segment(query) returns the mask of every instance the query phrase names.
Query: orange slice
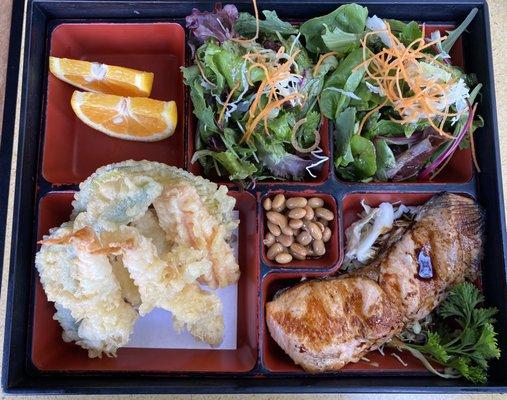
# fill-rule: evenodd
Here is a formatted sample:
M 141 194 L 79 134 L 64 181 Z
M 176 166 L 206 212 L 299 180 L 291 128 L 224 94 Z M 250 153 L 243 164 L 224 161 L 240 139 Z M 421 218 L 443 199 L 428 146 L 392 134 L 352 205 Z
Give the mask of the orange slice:
M 92 62 L 63 58 L 49 57 L 49 64 L 51 73 L 61 80 L 84 90 L 95 92 L 125 96 L 148 97 L 151 92 L 153 82 L 154 74 L 150 72 L 145 72 L 123 67 L 115 66 Z
M 72 108 L 81 121 L 93 128 L 110 136 L 126 140 L 143 141 L 154 141 L 161 140 L 170 136 L 174 133 L 177 123 L 177 107 L 174 101 L 165 102 L 141 97 L 126 97 L 97 93 L 74 91 L 71 101 Z

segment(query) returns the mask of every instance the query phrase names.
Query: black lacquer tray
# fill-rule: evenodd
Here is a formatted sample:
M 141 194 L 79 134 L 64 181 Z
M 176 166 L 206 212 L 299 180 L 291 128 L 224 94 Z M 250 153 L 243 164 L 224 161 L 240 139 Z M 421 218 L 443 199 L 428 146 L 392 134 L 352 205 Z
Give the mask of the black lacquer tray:
M 436 182 L 390 183 L 352 183 L 339 180 L 328 162 L 317 180 L 287 183 L 260 183 L 254 188 L 243 192 L 233 184 L 226 182 L 237 199 L 240 216 L 246 220 L 245 243 L 240 243 L 240 264 L 244 277 L 240 282 L 238 311 L 252 313 L 255 317 L 245 317 L 238 328 L 238 349 L 236 353 L 215 355 L 225 362 L 207 359 L 208 365 L 218 365 L 217 369 L 201 367 L 198 352 L 192 368 L 171 370 L 163 361 L 153 368 L 138 367 L 135 360 L 120 367 L 82 366 L 79 356 L 69 354 L 61 343 L 34 340 L 52 334 L 38 331 L 43 313 L 40 288 L 34 266 L 37 238 L 49 222 L 57 222 L 67 213 L 71 197 L 79 181 L 58 182 L 45 173 L 44 146 L 49 140 L 46 109 L 48 100 L 48 56 L 51 52 L 52 36 L 62 24 L 133 24 L 182 23 L 193 7 L 210 10 L 213 3 L 200 1 L 93 1 L 40 0 L 14 3 L 5 110 L 0 155 L 1 187 L 0 226 L 5 226 L 6 216 L 12 212 L 12 224 L 1 230 L 0 240 L 6 237 L 5 250 L 10 252 L 9 274 L 2 382 L 4 391 L 10 393 L 223 393 L 428 392 L 504 392 L 507 388 L 507 317 L 506 238 L 488 12 L 486 1 L 476 0 L 393 0 L 373 0 L 357 1 L 369 8 L 370 15 L 407 20 L 415 20 L 442 27 L 458 24 L 474 6 L 480 10 L 460 44 L 465 70 L 475 72 L 484 85 L 479 110 L 485 121 L 476 144 L 481 173 L 472 172 L 470 154 L 460 153 Z M 264 319 L 264 306 L 276 290 L 289 285 L 303 277 L 322 276 L 338 270 L 343 253 L 343 231 L 353 219 L 361 198 L 373 204 L 383 201 L 403 201 L 408 204 L 419 204 L 443 190 L 475 197 L 487 212 L 487 234 L 482 281 L 487 303 L 499 309 L 497 328 L 503 357 L 491 364 L 489 384 L 478 387 L 461 380 L 444 380 L 429 374 L 419 367 L 405 369 L 390 361 L 373 368 L 359 364 L 332 374 L 310 375 L 293 366 L 267 334 Z M 332 255 L 320 265 L 299 263 L 282 268 L 267 262 L 261 242 L 264 229 L 264 214 L 260 205 L 264 196 L 282 192 L 292 195 L 301 191 L 308 195 L 321 195 L 336 212 L 337 217 Z M 291 1 L 259 1 L 259 9 L 276 10 L 281 17 L 296 21 L 328 13 L 342 3 L 327 1 L 299 0 Z M 198 169 L 190 165 L 194 133 L 190 104 L 186 98 L 183 113 L 180 149 L 183 155 L 175 164 L 198 174 Z M 323 135 L 325 151 L 332 156 L 332 123 L 325 123 Z M 8 192 L 12 154 L 18 154 L 11 166 L 16 169 L 14 191 Z M 43 343 L 59 362 L 45 363 Z M 250 10 L 251 2 L 233 2 L 242 10 Z M 64 155 L 67 150 L 63 144 L 52 156 L 58 166 L 58 151 Z M 179 355 L 170 351 L 154 357 L 175 357 Z M 118 359 L 126 354 L 119 350 Z

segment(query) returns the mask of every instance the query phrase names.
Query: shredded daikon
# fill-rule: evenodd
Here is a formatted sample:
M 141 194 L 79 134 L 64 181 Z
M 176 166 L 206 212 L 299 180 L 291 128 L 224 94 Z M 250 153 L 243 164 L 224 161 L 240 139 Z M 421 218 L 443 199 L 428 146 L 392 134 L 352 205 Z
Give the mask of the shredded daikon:
M 301 79 L 300 75 L 291 72 L 291 68 L 295 65 L 297 65 L 295 59 L 300 51 L 298 50 L 291 54 L 286 54 L 283 45 L 276 53 L 268 49 L 262 52 L 249 53 L 244 56 L 245 60 L 249 62 L 248 75 L 248 79 L 251 85 L 250 76 L 252 70 L 257 67 L 261 69 L 264 73 L 263 79 L 260 83 L 253 101 L 250 106 L 249 111 L 249 118 L 246 125 L 242 141 L 248 141 L 258 125 L 262 121 L 264 124 L 265 133 L 268 134 L 268 119 L 274 117 L 272 113 L 288 102 L 293 106 L 297 104 L 301 104 L 305 96 L 298 92 L 298 85 Z M 267 96 L 267 104 L 261 109 L 261 100 L 262 96 Z
M 373 31 L 366 33 L 361 42 L 364 62 L 357 66 L 356 69 L 365 67 L 367 78 L 371 79 L 369 89 L 386 97 L 386 101 L 398 112 L 400 119 L 394 120 L 402 125 L 416 123 L 425 119 L 440 135 L 453 139 L 453 136 L 444 131 L 444 123 L 450 117 L 456 117 L 466 111 L 466 100 L 469 96 L 469 89 L 462 79 L 456 79 L 449 71 L 446 64 L 438 59 L 446 57 L 442 52 L 436 56 L 424 51 L 433 45 L 439 48 L 442 41 L 446 38 L 436 34 L 432 35 L 434 39 L 427 43 L 424 36 L 424 28 L 421 37 L 406 46 L 392 33 L 389 24 L 376 17 L 368 18 L 367 26 Z M 368 36 L 377 35 L 387 47 L 377 53 L 367 57 L 370 51 L 367 46 Z M 450 106 L 455 106 L 457 113 L 449 112 Z M 362 122 L 361 126 L 366 122 L 366 117 Z
M 368 206 L 362 199 L 361 204 L 363 211 L 360 215 L 360 219 L 345 230 L 346 244 L 345 255 L 346 261 L 356 260 L 363 264 L 367 263 L 373 259 L 376 253 L 375 245 L 380 236 L 390 231 L 393 227 L 394 222 L 399 219 L 405 214 L 414 214 L 419 210 L 415 207 L 408 207 L 402 204 L 395 207 L 391 203 L 383 202 L 376 208 Z

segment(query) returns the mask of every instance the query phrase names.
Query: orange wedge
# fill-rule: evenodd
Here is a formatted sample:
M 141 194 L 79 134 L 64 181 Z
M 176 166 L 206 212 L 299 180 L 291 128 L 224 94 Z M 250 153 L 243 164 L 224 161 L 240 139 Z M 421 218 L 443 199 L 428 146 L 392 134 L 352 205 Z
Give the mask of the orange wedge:
M 93 128 L 110 136 L 126 140 L 141 141 L 154 141 L 161 140 L 170 136 L 174 133 L 177 123 L 177 107 L 174 101 L 165 102 L 141 97 L 126 97 L 97 93 L 74 91 L 71 101 L 72 108 L 81 121 Z
M 88 91 L 125 96 L 148 97 L 151 92 L 153 82 L 154 74 L 150 72 L 145 72 L 123 67 L 106 65 L 106 64 L 63 58 L 49 57 L 49 64 L 51 73 L 61 80 L 77 87 Z

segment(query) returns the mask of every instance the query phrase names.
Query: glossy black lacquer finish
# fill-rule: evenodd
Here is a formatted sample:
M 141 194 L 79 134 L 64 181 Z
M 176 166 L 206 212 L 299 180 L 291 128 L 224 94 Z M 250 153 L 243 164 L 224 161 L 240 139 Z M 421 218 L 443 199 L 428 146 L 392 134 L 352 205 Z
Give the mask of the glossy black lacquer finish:
M 339 205 L 346 193 L 361 192 L 437 193 L 444 190 L 468 194 L 478 199 L 487 212 L 487 235 L 483 273 L 483 287 L 488 304 L 499 308 L 497 329 L 503 357 L 491 364 L 489 385 L 477 387 L 460 380 L 445 380 L 425 374 L 420 376 L 390 375 L 380 372 L 357 375 L 351 374 L 318 376 L 281 374 L 272 376 L 258 364 L 250 373 L 213 375 L 199 374 L 166 374 L 42 373 L 34 368 L 30 361 L 31 303 L 35 279 L 34 262 L 38 199 L 50 191 L 75 190 L 76 186 L 52 187 L 40 174 L 44 119 L 43 110 L 47 69 L 48 39 L 52 29 L 61 22 L 76 22 L 103 21 L 120 22 L 181 21 L 194 7 L 210 9 L 212 2 L 168 1 L 89 1 L 42 0 L 27 2 L 25 11 L 22 0 L 14 4 L 5 116 L 1 147 L 1 192 L 5 200 L 0 203 L 0 226 L 4 226 L 7 203 L 8 170 L 14 132 L 14 110 L 17 88 L 19 51 L 21 44 L 21 26 L 26 22 L 24 67 L 21 79 L 19 133 L 18 152 L 5 334 L 2 384 L 4 391 L 11 393 L 224 393 L 321 392 L 501 392 L 507 389 L 507 308 L 505 225 L 494 92 L 488 12 L 485 2 L 478 0 L 366 0 L 357 2 L 368 6 L 370 13 L 384 17 L 444 24 L 454 24 L 462 20 L 474 6 L 480 11 L 464 37 L 464 54 L 467 70 L 476 72 L 479 80 L 485 84 L 480 111 L 486 123 L 476 144 L 482 172 L 465 184 L 361 184 L 339 182 L 332 170 L 329 180 L 314 189 L 331 194 Z M 259 1 L 259 8 L 276 10 L 281 17 L 297 20 L 324 14 L 335 9 L 340 2 L 308 0 Z M 285 189 L 283 184 L 258 185 L 256 189 L 259 198 L 270 190 Z M 261 263 L 260 272 L 261 278 L 275 269 Z M 235 1 L 241 10 L 250 10 L 251 2 Z M 303 184 L 290 186 L 290 191 L 307 188 Z M 264 317 L 261 308 L 260 321 Z

